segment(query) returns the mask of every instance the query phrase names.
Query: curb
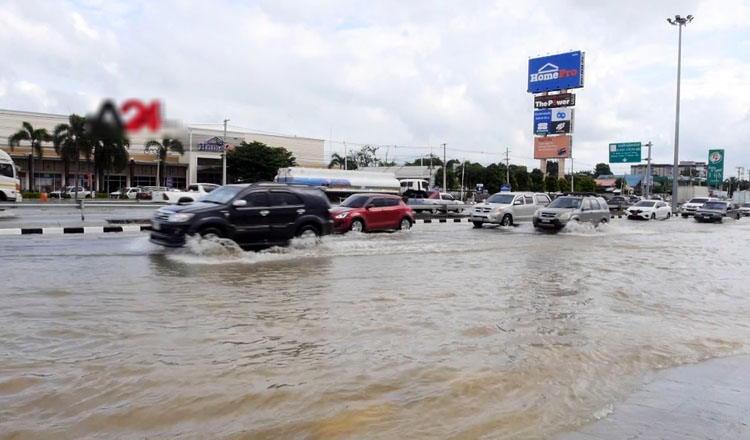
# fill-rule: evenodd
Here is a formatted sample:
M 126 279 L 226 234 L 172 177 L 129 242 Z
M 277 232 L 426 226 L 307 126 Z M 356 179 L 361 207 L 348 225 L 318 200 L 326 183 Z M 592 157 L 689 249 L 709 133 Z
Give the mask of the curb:
M 420 223 L 428 223 L 426 224 L 435 223 L 458 223 L 465 222 L 470 223 L 470 218 L 453 218 L 449 219 L 443 218 L 437 218 L 435 219 L 415 219 L 414 222 L 415 224 Z
M 100 226 L 78 227 L 55 227 L 33 228 L 14 228 L 0 229 L 0 236 L 7 235 L 51 235 L 74 234 L 118 233 L 119 232 L 138 232 L 151 230 L 151 226 L 145 226 L 133 225 L 129 226 Z

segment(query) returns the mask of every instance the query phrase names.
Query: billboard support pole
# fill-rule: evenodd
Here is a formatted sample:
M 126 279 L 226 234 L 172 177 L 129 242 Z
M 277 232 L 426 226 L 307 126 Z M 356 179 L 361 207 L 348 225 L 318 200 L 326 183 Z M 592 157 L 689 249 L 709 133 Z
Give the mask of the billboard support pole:
M 674 155 L 673 174 L 672 197 L 672 213 L 677 214 L 678 187 L 679 183 L 678 167 L 679 163 L 679 127 L 680 105 L 680 88 L 681 66 L 681 43 L 682 27 L 694 19 L 692 15 L 682 18 L 677 14 L 674 19 L 667 19 L 670 24 L 678 26 L 678 59 L 677 78 L 676 101 L 675 136 L 674 141 Z
M 651 179 L 651 149 L 652 145 L 651 141 L 644 145 L 648 147 L 648 152 L 646 172 L 645 191 L 645 198 L 648 199 L 650 193 Z

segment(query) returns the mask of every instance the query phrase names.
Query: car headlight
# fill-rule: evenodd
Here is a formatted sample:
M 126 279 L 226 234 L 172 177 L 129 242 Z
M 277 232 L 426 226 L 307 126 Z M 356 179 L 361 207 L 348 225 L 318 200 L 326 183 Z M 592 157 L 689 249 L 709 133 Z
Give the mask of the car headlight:
M 559 215 L 559 219 L 564 220 L 566 220 L 570 218 L 571 217 L 571 213 L 568 211 L 569 212 L 565 212 Z
M 342 219 L 347 217 L 350 213 L 348 210 L 347 212 L 343 212 L 336 215 L 335 218 L 338 219 Z
M 168 221 L 171 222 L 185 222 L 191 219 L 194 215 L 195 214 L 189 213 L 173 213 L 168 217 Z

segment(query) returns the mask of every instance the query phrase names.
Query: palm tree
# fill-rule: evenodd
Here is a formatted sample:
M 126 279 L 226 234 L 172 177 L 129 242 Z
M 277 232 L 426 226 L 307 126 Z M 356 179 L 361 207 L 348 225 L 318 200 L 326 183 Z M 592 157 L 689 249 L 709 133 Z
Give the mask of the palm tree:
M 165 161 L 168 150 L 182 155 L 184 154 L 184 146 L 178 139 L 168 138 L 163 138 L 161 143 L 155 140 L 150 140 L 145 144 L 144 151 L 147 152 L 155 151 L 157 154 L 157 186 L 162 186 L 160 181 L 160 169 L 163 163 L 165 173 L 166 175 L 166 166 Z
M 76 180 L 77 180 L 80 169 L 80 156 L 83 155 L 88 159 L 91 155 L 93 146 L 91 140 L 86 132 L 86 118 L 75 114 L 69 115 L 69 124 L 58 124 L 54 130 L 53 139 L 53 143 L 56 153 L 63 159 L 65 171 L 65 185 L 69 184 L 67 180 L 69 163 L 74 160 L 76 164 Z M 76 181 L 74 185 L 76 189 L 76 200 L 77 196 L 78 181 Z
M 334 167 L 336 166 L 341 169 L 343 169 L 345 165 L 345 158 L 337 153 L 333 153 L 331 156 L 331 160 L 328 166 L 329 169 Z
M 9 135 L 8 141 L 11 151 L 13 151 L 15 146 L 20 145 L 20 141 L 30 141 L 32 150 L 32 162 L 30 167 L 33 171 L 33 154 L 36 153 L 40 162 L 40 167 L 42 167 L 43 161 L 43 151 L 42 142 L 48 142 L 52 140 L 52 136 L 44 128 L 38 129 L 34 129 L 32 125 L 28 122 L 24 121 L 22 125 L 23 128 L 10 136 Z M 35 180 L 33 175 L 29 175 L 30 189 L 34 191 L 34 184 Z
M 129 162 L 129 155 L 127 150 L 130 145 L 129 139 L 124 136 L 118 137 L 108 137 L 97 141 L 94 154 L 95 158 L 95 166 L 98 184 L 101 181 L 100 190 L 105 186 L 105 175 L 113 171 L 118 172 L 126 168 Z

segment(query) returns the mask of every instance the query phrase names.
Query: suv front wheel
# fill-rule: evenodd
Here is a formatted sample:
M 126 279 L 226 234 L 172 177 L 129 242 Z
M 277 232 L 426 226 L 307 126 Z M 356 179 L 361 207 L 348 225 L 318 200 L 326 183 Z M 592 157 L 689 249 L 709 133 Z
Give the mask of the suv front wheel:
M 304 225 L 297 231 L 296 236 L 300 238 L 306 239 L 311 238 L 316 238 L 320 236 L 320 233 L 316 227 L 312 225 Z
M 502 219 L 500 224 L 502 225 L 500 226 L 510 226 L 513 224 L 512 217 L 510 214 L 505 214 Z

